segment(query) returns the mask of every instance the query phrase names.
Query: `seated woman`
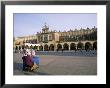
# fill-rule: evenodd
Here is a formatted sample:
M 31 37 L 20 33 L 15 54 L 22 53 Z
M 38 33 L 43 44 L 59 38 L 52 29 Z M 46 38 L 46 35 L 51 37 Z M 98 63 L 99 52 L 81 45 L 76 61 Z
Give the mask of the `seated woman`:
M 23 70 L 26 70 L 27 67 L 27 70 L 33 70 L 30 68 L 32 68 L 34 64 L 32 60 L 31 54 L 29 50 L 27 50 L 25 56 L 22 57 L 23 61 Z

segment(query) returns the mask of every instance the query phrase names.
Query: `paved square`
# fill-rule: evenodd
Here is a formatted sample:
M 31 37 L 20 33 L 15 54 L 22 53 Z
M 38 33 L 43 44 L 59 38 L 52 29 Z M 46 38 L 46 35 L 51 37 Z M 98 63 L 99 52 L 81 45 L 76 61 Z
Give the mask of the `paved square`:
M 96 56 L 92 57 L 88 56 L 63 56 L 47 55 L 39 55 L 40 59 L 40 66 L 38 70 L 34 72 L 26 72 L 22 71 L 22 54 L 18 53 L 14 53 L 13 56 L 14 54 L 14 75 L 97 75 L 97 58 Z

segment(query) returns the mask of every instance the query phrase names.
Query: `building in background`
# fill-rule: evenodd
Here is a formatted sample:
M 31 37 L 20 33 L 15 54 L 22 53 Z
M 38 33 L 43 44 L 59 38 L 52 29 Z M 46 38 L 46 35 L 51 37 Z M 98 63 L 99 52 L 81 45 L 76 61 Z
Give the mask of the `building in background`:
M 43 27 L 41 32 L 38 32 L 34 35 L 20 37 L 14 38 L 14 50 L 20 50 L 25 48 L 29 48 L 34 49 L 41 51 L 53 51 L 60 50 L 64 49 L 62 50 L 66 50 L 70 51 L 68 50 L 84 49 L 93 49 L 97 50 L 97 29 L 98 28 L 94 27 L 91 29 L 88 28 L 88 27 L 85 29 L 81 28 L 80 30 L 75 29 L 75 30 L 70 29 L 69 31 L 64 31 L 62 32 L 54 30 L 50 31 L 48 26 L 45 24 Z

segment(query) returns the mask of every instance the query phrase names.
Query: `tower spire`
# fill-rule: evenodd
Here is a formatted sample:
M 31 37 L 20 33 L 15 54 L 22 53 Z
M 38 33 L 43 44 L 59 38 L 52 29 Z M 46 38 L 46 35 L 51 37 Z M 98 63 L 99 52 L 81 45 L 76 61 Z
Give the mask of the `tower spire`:
M 48 23 L 45 22 L 44 24 L 46 25 Z
M 42 30 L 43 33 L 47 33 L 49 31 L 49 27 L 48 27 L 46 22 L 45 22 L 43 27 Z
M 47 25 L 46 21 L 44 24 L 44 28 L 48 28 Z

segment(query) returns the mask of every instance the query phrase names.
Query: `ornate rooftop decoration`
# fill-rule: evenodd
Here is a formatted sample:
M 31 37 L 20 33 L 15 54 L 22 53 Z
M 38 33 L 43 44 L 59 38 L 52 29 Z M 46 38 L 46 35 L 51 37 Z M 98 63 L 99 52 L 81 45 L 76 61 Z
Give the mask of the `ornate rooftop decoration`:
M 43 27 L 43 29 L 48 29 L 49 27 L 48 28 L 46 21 L 45 24 Z

